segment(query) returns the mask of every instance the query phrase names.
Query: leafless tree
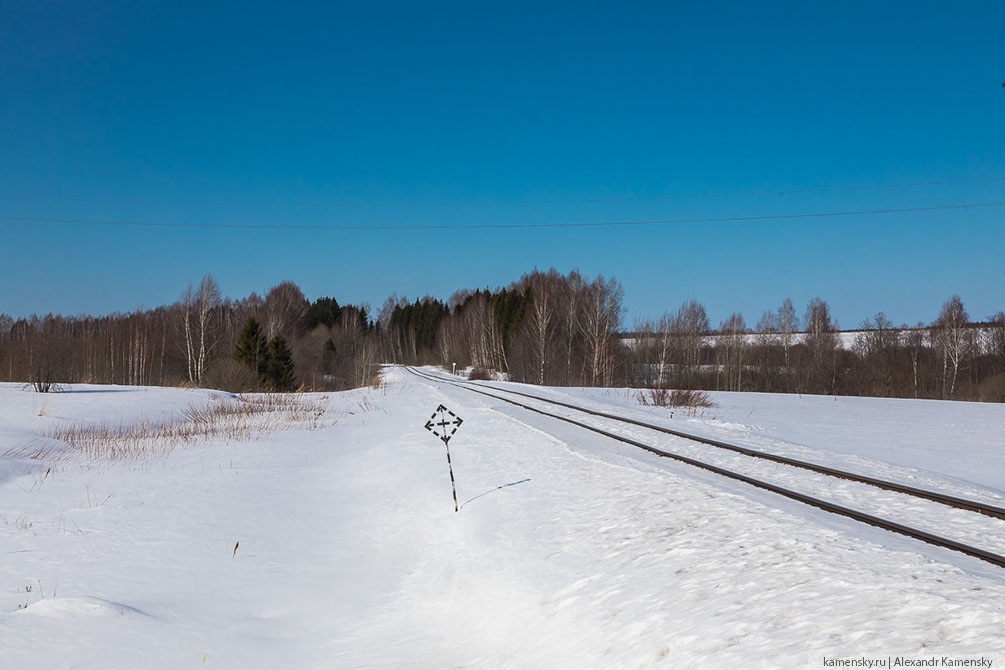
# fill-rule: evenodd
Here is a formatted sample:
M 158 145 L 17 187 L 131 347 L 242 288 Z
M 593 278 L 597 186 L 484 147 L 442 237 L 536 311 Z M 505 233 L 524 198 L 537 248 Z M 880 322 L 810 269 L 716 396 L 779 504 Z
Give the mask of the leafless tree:
M 765 310 L 755 326 L 755 334 L 752 339 L 752 355 L 755 359 L 754 367 L 760 380 L 760 384 L 757 390 L 766 391 L 778 391 L 782 361 L 778 359 L 777 350 L 781 349 L 781 336 L 778 331 L 778 322 L 776 313 L 771 310 Z
M 919 398 L 919 362 L 922 354 L 926 347 L 925 343 L 927 335 L 927 331 L 922 323 L 918 323 L 916 327 L 907 331 L 906 332 L 903 339 L 908 351 L 912 367 L 913 394 L 915 398 Z
M 462 313 L 462 321 L 468 336 L 469 352 L 470 361 L 473 366 L 499 370 L 507 369 L 506 357 L 501 334 L 494 312 L 484 294 L 480 293 L 467 302 Z
M 733 313 L 720 327 L 720 339 L 716 348 L 720 364 L 718 368 L 723 372 L 725 381 L 723 388 L 728 391 L 738 391 L 742 390 L 743 375 L 747 346 L 745 339 L 746 329 L 745 321 L 740 313 Z
M 190 383 L 197 383 L 197 374 L 194 327 L 195 320 L 193 316 L 196 299 L 192 284 L 189 284 L 182 296 L 181 301 L 182 311 L 181 315 L 182 319 L 181 324 L 183 335 L 182 345 L 184 349 L 188 379 Z
M 987 342 L 988 340 L 987 349 L 989 354 L 994 362 L 994 371 L 997 375 L 1005 371 L 1005 312 L 1000 311 L 988 318 L 989 324 Z
M 883 312 L 878 312 L 874 317 L 865 319 L 860 325 L 860 332 L 856 339 L 855 348 L 863 357 L 881 357 L 886 355 L 898 345 L 898 331 L 892 323 Z
M 958 373 L 973 353 L 973 342 L 967 327 L 969 317 L 959 296 L 953 295 L 943 306 L 933 326 L 932 332 L 937 346 L 942 356 L 942 389 L 944 398 L 951 398 L 955 395 Z
M 778 321 L 774 312 L 766 309 L 762 314 L 755 327 L 756 334 L 766 336 L 763 341 L 768 344 L 776 341 L 778 333 Z
M 561 317 L 562 336 L 565 344 L 565 384 L 569 385 L 583 381 L 581 376 L 574 376 L 573 369 L 574 353 L 580 340 L 580 313 L 583 301 L 582 297 L 588 285 L 578 270 L 572 270 L 563 283 L 560 295 L 560 303 L 563 307 Z
M 406 296 L 400 296 L 394 291 L 385 301 L 382 305 L 378 313 L 377 320 L 386 331 L 389 328 L 393 311 L 397 307 L 403 307 L 408 304 L 408 300 Z
M 291 281 L 283 281 L 269 290 L 266 295 L 264 304 L 266 337 L 271 340 L 279 334 L 290 341 L 300 334 L 300 326 L 309 304 L 300 288 Z
M 665 311 L 654 323 L 654 328 L 656 360 L 656 388 L 666 388 L 670 382 L 670 368 L 674 351 L 673 328 L 673 317 L 671 313 Z
M 800 326 L 798 317 L 792 302 L 790 298 L 785 298 L 781 306 L 777 310 L 776 325 L 782 345 L 784 354 L 784 365 L 788 371 L 791 365 L 790 354 L 791 349 L 794 342 L 794 334 L 799 331 Z
M 703 305 L 692 299 L 685 301 L 674 316 L 672 327 L 674 338 L 677 342 L 679 354 L 676 358 L 680 361 L 681 371 L 678 384 L 685 388 L 696 388 L 701 361 L 701 351 L 710 328 L 709 322 L 706 311 Z
M 882 311 L 873 316 L 864 320 L 860 323 L 860 332 L 856 337 L 853 348 L 862 361 L 861 370 L 855 383 L 864 388 L 872 395 L 886 396 L 892 394 L 893 376 L 896 366 L 897 353 L 900 347 L 900 333 Z
M 808 390 L 815 392 L 834 392 L 836 384 L 837 325 L 832 321 L 828 304 L 820 298 L 813 298 L 808 304 L 804 321 L 806 329 L 805 342 L 811 356 L 808 385 Z
M 214 311 L 221 303 L 220 290 L 212 276 L 206 274 L 195 291 L 190 283 L 182 297 L 182 317 L 183 343 L 187 366 L 188 380 L 194 384 L 200 384 L 207 366 L 209 357 L 216 345 L 219 337 L 213 324 Z
M 554 342 L 559 326 L 559 306 L 560 278 L 555 270 L 551 269 L 548 273 L 535 271 L 525 276 L 521 282 L 525 290 L 530 292 L 531 304 L 525 316 L 522 331 L 528 342 L 537 383 L 543 385 L 546 381 Z
M 615 279 L 605 280 L 601 275 L 589 285 L 584 297 L 582 315 L 579 323 L 581 332 L 586 342 L 589 364 L 589 378 L 591 385 L 607 385 L 613 374 L 613 361 L 610 355 L 613 335 L 619 330 L 623 313 L 623 289 Z
M 637 360 L 643 365 L 641 381 L 646 385 L 658 389 L 668 389 L 670 382 L 670 373 L 673 363 L 676 344 L 673 331 L 674 315 L 665 312 L 655 320 L 645 319 L 637 321 L 634 329 L 636 334 L 635 350 Z
M 378 313 L 378 322 L 382 330 L 386 362 L 399 363 L 405 361 L 405 353 L 404 349 L 405 333 L 392 332 L 392 315 L 396 308 L 402 308 L 408 305 L 408 300 L 406 296 L 400 296 L 395 292 L 386 299 Z

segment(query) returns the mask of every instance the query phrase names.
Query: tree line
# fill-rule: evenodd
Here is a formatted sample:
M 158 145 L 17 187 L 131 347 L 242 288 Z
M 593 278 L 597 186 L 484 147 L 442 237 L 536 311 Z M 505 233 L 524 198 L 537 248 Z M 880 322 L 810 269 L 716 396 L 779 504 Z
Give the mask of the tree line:
M 959 296 L 950 297 L 932 322 L 896 326 L 881 312 L 862 321 L 856 333 L 840 333 L 826 301 L 814 297 L 801 316 L 788 298 L 775 310 L 765 311 L 751 330 L 740 313 L 732 314 L 713 331 L 702 305 L 692 300 L 656 319 L 640 321 L 633 336 L 633 383 L 644 386 L 718 390 L 953 399 L 1005 402 L 1005 313 L 999 312 L 980 322 L 972 322 Z
M 658 317 L 638 320 L 632 332 L 623 333 L 623 291 L 619 282 L 599 276 L 591 280 L 574 271 L 564 275 L 553 270 L 529 272 L 506 288 L 457 291 L 445 303 L 428 297 L 411 304 L 392 295 L 382 308 L 380 322 L 388 324 L 390 362 L 468 366 L 506 372 L 511 380 L 547 385 L 632 386 L 639 387 L 1005 401 L 1005 313 L 999 312 L 982 322 L 972 322 L 959 296 L 950 297 L 932 322 L 895 326 L 882 312 L 864 320 L 853 338 L 843 337 L 826 301 L 814 297 L 801 313 L 788 298 L 776 309 L 765 311 L 752 329 L 738 312 L 713 327 L 701 302 L 691 299 Z
M 40 391 L 62 383 L 205 386 L 233 390 L 340 390 L 373 383 L 380 363 L 434 364 L 500 371 L 517 381 L 549 385 L 606 386 L 833 394 L 1005 401 L 1005 313 L 1000 312 L 981 322 L 972 322 L 959 296 L 950 297 L 931 323 L 895 326 L 882 312 L 863 321 L 852 341 L 840 332 L 826 301 L 814 297 L 800 313 L 788 298 L 749 327 L 741 313 L 732 314 L 714 329 L 701 302 L 692 299 L 657 317 L 637 320 L 631 332 L 624 332 L 624 291 L 616 279 L 553 270 L 528 272 L 506 287 L 458 290 L 445 301 L 428 296 L 412 301 L 392 294 L 374 316 L 367 305 L 340 304 L 333 296 L 309 300 L 294 282 L 283 281 L 264 294 L 233 300 L 224 298 L 211 275 L 187 287 L 173 305 L 99 317 L 50 315 L 16 319 L 0 313 L 0 380 L 30 382 Z
M 40 392 L 65 383 L 84 383 L 169 386 L 188 385 L 239 391 L 264 390 L 287 391 L 298 389 L 313 390 L 354 388 L 369 383 L 380 356 L 379 328 L 370 317 L 365 306 L 341 305 L 332 297 L 321 297 L 311 303 L 295 283 L 286 280 L 270 289 L 264 297 L 254 294 L 238 300 L 224 299 L 215 280 L 207 274 L 198 284 L 189 285 L 173 305 L 99 317 L 50 315 L 16 319 L 0 313 L 0 381 L 30 382 Z
M 631 356 L 618 337 L 624 315 L 623 291 L 619 282 L 599 276 L 590 281 L 575 270 L 564 276 L 553 269 L 546 272 L 532 271 L 509 286 L 495 289 L 458 290 L 445 303 L 428 296 L 411 304 L 392 295 L 380 310 L 380 324 L 387 324 L 390 361 L 400 363 L 425 363 L 489 369 L 508 373 L 511 379 L 541 384 L 610 386 L 625 383 Z

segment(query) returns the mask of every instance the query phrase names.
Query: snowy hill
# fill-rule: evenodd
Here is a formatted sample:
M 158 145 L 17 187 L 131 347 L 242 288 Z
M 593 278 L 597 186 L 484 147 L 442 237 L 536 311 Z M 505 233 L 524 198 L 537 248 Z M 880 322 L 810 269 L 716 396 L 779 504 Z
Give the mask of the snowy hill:
M 1005 571 L 973 558 L 851 521 L 673 462 L 515 407 L 391 367 L 380 388 L 301 398 L 305 405 L 245 416 L 232 410 L 244 401 L 219 392 L 135 387 L 78 387 L 44 397 L 7 384 L 0 387 L 0 566 L 0 668 L 635 668 L 822 667 L 825 656 L 979 654 L 1005 664 Z M 699 416 L 668 418 L 664 410 L 639 407 L 627 390 L 529 388 L 538 393 L 683 426 L 690 430 L 1005 504 L 1005 406 L 854 398 L 712 394 L 718 406 Z M 87 453 L 54 438 L 87 427 L 175 426 L 185 437 L 136 437 L 131 451 Z M 422 427 L 441 402 L 465 420 L 450 445 L 461 511 L 454 513 L 443 445 Z M 199 437 L 200 408 L 222 408 L 228 430 Z

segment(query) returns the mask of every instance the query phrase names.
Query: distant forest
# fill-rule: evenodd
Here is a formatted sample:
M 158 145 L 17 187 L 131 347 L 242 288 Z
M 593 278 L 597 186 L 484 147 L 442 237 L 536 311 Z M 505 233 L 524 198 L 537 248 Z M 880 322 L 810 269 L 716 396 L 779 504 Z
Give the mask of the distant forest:
M 972 321 L 958 295 L 950 297 L 930 323 L 893 325 L 881 312 L 863 321 L 852 341 L 840 333 L 826 302 L 816 297 L 800 313 L 790 300 L 762 314 L 753 328 L 737 313 L 713 328 L 701 303 L 690 299 L 674 310 L 636 323 L 626 332 L 622 287 L 616 279 L 534 270 L 504 288 L 456 291 L 446 302 L 428 296 L 412 301 L 392 294 L 376 314 L 365 305 L 340 304 L 333 296 L 309 301 L 293 282 L 282 282 L 264 294 L 233 300 L 224 298 L 211 275 L 188 287 L 174 305 L 98 317 L 50 315 L 16 319 L 0 313 L 0 380 L 26 383 L 40 391 L 55 390 L 67 383 L 200 386 L 236 391 L 342 390 L 374 383 L 381 363 L 434 364 L 507 373 L 511 380 L 539 384 L 777 392 L 1005 401 L 1005 313 L 999 312 L 980 322 Z

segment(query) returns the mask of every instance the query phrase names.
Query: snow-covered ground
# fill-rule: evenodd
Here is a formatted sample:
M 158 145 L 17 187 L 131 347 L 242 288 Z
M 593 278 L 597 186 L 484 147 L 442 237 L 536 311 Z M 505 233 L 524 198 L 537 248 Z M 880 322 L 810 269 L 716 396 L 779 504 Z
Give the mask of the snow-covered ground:
M 384 386 L 311 399 L 328 407 L 320 422 L 261 432 L 252 439 L 211 438 L 129 460 L 76 459 L 55 448 L 43 461 L 0 455 L 0 667 L 64 668 L 729 668 L 825 667 L 824 658 L 977 654 L 1005 665 L 1005 569 L 844 519 L 637 450 L 567 424 L 447 385 L 430 383 L 399 368 L 386 370 Z M 625 390 L 530 388 L 545 393 L 808 459 L 890 475 L 997 500 L 1005 496 L 1005 405 L 713 393 L 718 406 L 701 416 L 667 419 L 661 410 L 640 407 Z M 171 423 L 193 406 L 238 402 L 219 392 L 125 387 L 74 387 L 73 392 L 43 396 L 0 385 L 0 452 L 22 453 L 58 425 Z M 440 402 L 465 419 L 450 447 L 462 511 L 454 513 L 444 448 L 422 425 Z
M 917 485 L 919 476 L 949 487 L 964 487 L 958 493 L 990 498 L 989 502 L 1005 505 L 1005 405 L 992 403 L 761 393 L 707 392 L 715 407 L 698 409 L 692 414 L 674 409 L 674 419 L 669 419 L 670 410 L 640 404 L 638 389 L 537 387 L 532 385 L 493 382 L 488 385 L 567 402 L 745 446 L 879 476 L 878 470 L 901 473 L 905 483 Z

